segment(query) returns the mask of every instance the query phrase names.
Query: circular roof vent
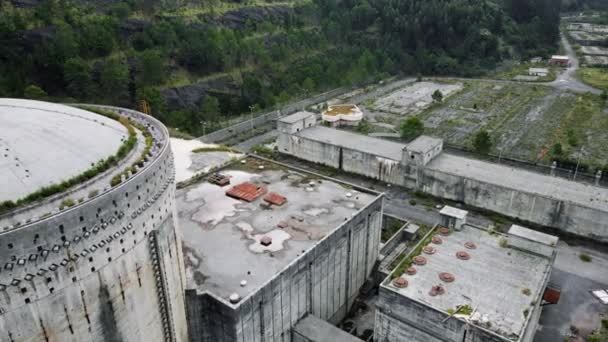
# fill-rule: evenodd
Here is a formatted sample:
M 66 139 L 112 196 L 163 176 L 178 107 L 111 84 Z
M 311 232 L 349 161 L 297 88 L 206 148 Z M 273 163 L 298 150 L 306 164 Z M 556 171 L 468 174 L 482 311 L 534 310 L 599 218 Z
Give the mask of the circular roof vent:
M 413 258 L 413 262 L 417 265 L 425 265 L 427 261 L 427 259 L 423 256 L 417 256 Z
M 439 233 L 444 236 L 448 236 L 451 232 L 450 229 L 444 227 L 439 229 Z
M 435 247 L 430 246 L 426 246 L 423 248 L 423 252 L 430 255 L 435 254 L 437 250 Z
M 240 296 L 236 293 L 234 293 L 229 296 L 229 301 L 233 304 L 238 303 L 240 300 Z
M 452 273 L 445 272 L 441 272 L 440 274 L 439 272 L 439 277 L 442 281 L 447 282 L 449 283 L 454 281 L 455 279 L 454 275 L 450 274 Z
M 470 258 L 470 254 L 468 252 L 464 251 L 459 251 L 456 253 L 456 257 L 461 260 L 469 260 Z
M 247 285 L 247 281 L 246 280 L 242 280 L 240 283 L 241 288 L 242 287 L 245 287 Z
M 398 288 L 405 288 L 408 286 L 408 282 L 405 278 L 401 277 L 400 277 L 393 279 L 393 285 Z
M 441 295 L 445 293 L 445 288 L 440 284 L 433 286 L 432 287 L 429 293 L 430 296 L 434 296 Z
M 471 241 L 466 241 L 468 242 L 465 242 L 464 246 L 468 249 L 476 249 L 477 247 L 475 243 Z
M 417 272 L 416 268 L 412 266 L 411 266 L 407 268 L 406 273 L 409 275 L 415 275 Z
M 442 244 L 442 239 L 438 236 L 433 236 L 431 240 L 432 243 L 435 244 L 439 245 Z

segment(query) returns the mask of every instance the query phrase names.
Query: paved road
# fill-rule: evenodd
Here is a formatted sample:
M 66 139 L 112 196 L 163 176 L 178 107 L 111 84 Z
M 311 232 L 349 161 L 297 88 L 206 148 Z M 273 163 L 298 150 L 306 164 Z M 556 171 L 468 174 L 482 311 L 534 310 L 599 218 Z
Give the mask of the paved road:
M 272 130 L 265 133 L 254 137 L 240 143 L 233 147 L 237 150 L 246 153 L 251 151 L 252 147 L 263 144 L 265 142 L 278 136 L 278 131 L 275 129 Z
M 608 289 L 608 248 L 597 249 L 581 246 L 570 246 L 562 241 L 558 245 L 558 252 L 550 282 L 561 288 L 562 293 L 559 304 L 544 307 L 540 322 L 540 327 L 533 342 L 545 342 L 564 341 L 564 337 L 569 333 L 571 326 L 576 326 L 584 336 L 600 326 L 601 315 L 608 315 L 608 305 L 603 304 L 591 295 L 590 291 L 598 289 Z M 582 251 L 592 256 L 592 263 L 582 262 L 579 256 Z
M 564 35 L 561 35 L 561 40 L 565 50 L 570 59 L 571 63 L 569 67 L 563 72 L 558 75 L 555 81 L 548 83 L 551 86 L 559 89 L 568 90 L 576 92 L 589 92 L 600 95 L 601 91 L 585 84 L 576 78 L 576 72 L 579 67 L 579 61 L 572 47 Z

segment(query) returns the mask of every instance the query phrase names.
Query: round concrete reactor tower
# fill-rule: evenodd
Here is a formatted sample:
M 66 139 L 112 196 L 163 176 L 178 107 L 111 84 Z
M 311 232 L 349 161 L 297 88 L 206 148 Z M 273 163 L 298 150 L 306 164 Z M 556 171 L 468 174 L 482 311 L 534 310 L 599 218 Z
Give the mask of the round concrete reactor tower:
M 110 342 L 147 341 L 186 341 L 187 335 L 184 308 L 184 268 L 175 210 L 174 168 L 167 129 L 154 118 L 132 110 L 101 106 L 90 106 L 85 109 L 30 100 L 0 99 L 0 341 L 57 342 L 71 341 Z

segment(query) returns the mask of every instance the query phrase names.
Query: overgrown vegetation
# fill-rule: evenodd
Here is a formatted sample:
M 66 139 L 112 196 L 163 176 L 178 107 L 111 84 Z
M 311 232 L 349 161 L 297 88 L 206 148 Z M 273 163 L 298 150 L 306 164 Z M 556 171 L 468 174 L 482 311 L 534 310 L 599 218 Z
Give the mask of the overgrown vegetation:
M 406 258 L 402 259 L 398 265 L 394 270 L 392 274 L 392 278 L 396 278 L 402 275 L 412 264 L 414 257 L 420 255 L 422 251 L 422 249 L 430 243 L 433 236 L 435 230 L 432 230 L 425 234 L 415 249 L 410 252 Z M 421 229 L 423 228 L 421 225 Z
M 221 152 L 238 153 L 232 148 L 227 146 L 221 145 L 217 145 L 219 146 L 209 147 L 205 147 L 197 148 L 192 150 L 192 153 L 202 153 L 217 152 Z
M 585 253 L 580 253 L 579 256 L 580 260 L 584 262 L 590 262 L 592 261 L 592 257 L 589 255 Z
M 283 2 L 235 2 L 220 0 L 208 3 L 149 0 L 145 1 L 134 0 L 107 4 L 45 0 L 30 8 L 15 8 L 8 0 L 2 0 L 0 8 L 0 96 L 60 99 L 133 106 L 144 100 L 151 106 L 152 114 L 168 125 L 195 136 L 222 127 L 223 121 L 254 109 L 262 110 L 317 91 L 374 81 L 393 74 L 478 75 L 494 67 L 501 59 L 543 55 L 554 50 L 558 40 L 559 5 L 550 0 L 525 1 L 517 0 L 414 0 L 410 1 L 370 0 L 335 1 L 331 0 L 290 0 Z M 167 107 L 165 89 L 204 81 L 218 82 L 222 91 L 210 91 L 200 99 L 183 108 Z M 286 15 L 261 17 L 246 11 L 259 6 L 274 6 L 286 9 Z M 229 11 L 231 17 L 240 16 L 242 23 L 227 25 L 223 15 Z M 224 94 L 224 83 L 230 90 Z

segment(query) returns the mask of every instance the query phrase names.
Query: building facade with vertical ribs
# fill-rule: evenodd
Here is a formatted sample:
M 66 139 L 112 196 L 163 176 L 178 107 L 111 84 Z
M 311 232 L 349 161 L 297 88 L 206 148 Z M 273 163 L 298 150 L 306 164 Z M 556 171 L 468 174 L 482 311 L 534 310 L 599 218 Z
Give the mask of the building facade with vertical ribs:
M 188 341 L 185 316 L 183 258 L 176 220 L 173 160 L 166 128 L 154 118 L 135 111 L 110 107 L 99 107 L 105 114 L 67 106 L 27 100 L 0 99 L 0 184 L 0 341 L 21 342 L 75 342 Z

